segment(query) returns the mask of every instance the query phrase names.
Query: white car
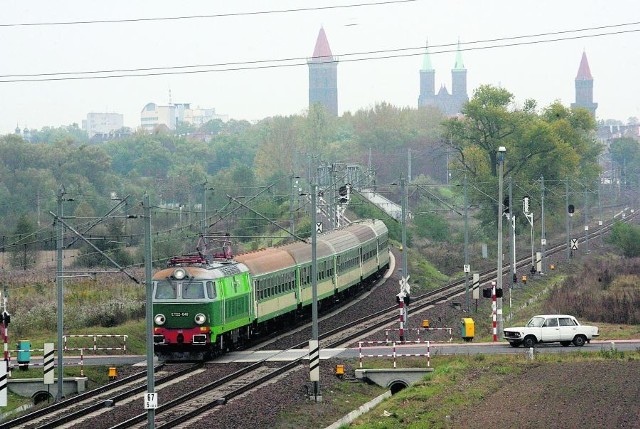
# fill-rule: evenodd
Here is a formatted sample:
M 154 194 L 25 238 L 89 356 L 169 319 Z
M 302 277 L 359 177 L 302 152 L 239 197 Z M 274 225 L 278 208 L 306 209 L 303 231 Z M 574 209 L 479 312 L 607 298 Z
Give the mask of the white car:
M 522 345 L 527 348 L 533 347 L 538 343 L 545 343 L 558 342 L 563 346 L 568 346 L 572 343 L 576 346 L 580 347 L 599 335 L 597 327 L 593 326 L 581 325 L 574 316 L 567 315 L 536 315 L 530 319 L 525 327 L 512 327 L 504 329 L 504 337 L 513 348 Z

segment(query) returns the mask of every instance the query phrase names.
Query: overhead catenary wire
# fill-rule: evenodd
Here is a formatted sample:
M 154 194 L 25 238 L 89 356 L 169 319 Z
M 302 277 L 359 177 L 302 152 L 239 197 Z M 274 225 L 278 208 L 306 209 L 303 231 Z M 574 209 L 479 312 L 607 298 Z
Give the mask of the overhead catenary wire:
M 0 75 L 0 83 L 38 82 L 84 80 L 175 75 L 181 75 L 293 67 L 307 66 L 307 57 L 292 57 L 280 59 L 255 60 L 209 64 L 121 69 L 112 69 L 77 71 L 69 71 L 45 73 Z M 633 22 L 602 26 L 527 35 L 514 36 L 467 42 L 452 43 L 431 46 L 434 50 L 428 53 L 432 55 L 462 51 L 473 51 L 531 45 L 589 38 L 611 36 L 640 32 L 640 28 L 588 34 L 567 35 L 568 34 L 627 26 L 640 25 L 640 22 Z M 340 54 L 340 62 L 356 62 L 402 58 L 423 55 L 425 47 L 421 46 Z M 537 41 L 538 37 L 561 36 Z M 494 43 L 489 45 L 473 46 L 473 44 Z M 512 43 L 500 43 L 514 40 Z M 521 40 L 531 38 L 537 40 Z M 447 49 L 438 49 L 440 46 Z
M 190 15 L 162 17 L 132 18 L 87 20 L 65 21 L 36 22 L 10 23 L 0 24 L 0 28 L 40 26 L 59 26 L 82 25 L 105 24 L 139 23 L 143 22 L 172 21 L 202 19 L 223 18 L 275 14 L 342 9 L 389 5 L 407 3 L 414 3 L 422 0 L 382 0 L 373 2 L 308 7 L 291 8 L 283 9 L 272 9 L 257 11 L 233 12 L 213 14 Z

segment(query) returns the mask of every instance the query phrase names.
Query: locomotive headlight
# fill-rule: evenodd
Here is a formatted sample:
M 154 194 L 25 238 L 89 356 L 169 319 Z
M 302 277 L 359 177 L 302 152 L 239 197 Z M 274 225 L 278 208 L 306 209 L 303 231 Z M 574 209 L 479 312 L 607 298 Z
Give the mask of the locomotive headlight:
M 195 317 L 194 319 L 196 324 L 200 325 L 204 324 L 206 320 L 206 316 L 204 314 L 200 313 L 198 313 Z
M 154 318 L 154 323 L 155 321 L 156 325 L 163 325 L 166 321 L 166 317 L 162 314 L 157 314 Z
M 173 271 L 173 277 L 178 280 L 180 280 L 184 279 L 186 275 L 186 271 L 184 269 L 180 268 L 179 268 Z

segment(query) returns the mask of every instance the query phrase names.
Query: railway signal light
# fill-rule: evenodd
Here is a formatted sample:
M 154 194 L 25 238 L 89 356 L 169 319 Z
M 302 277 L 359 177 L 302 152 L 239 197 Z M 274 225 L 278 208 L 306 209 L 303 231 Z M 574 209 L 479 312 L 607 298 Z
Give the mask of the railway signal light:
M 349 200 L 348 190 L 349 184 L 345 184 L 345 185 L 339 187 L 338 194 L 339 192 L 339 202 L 342 204 L 347 203 Z
M 573 216 L 574 212 L 575 212 L 575 208 L 573 204 L 569 204 L 567 208 L 569 215 L 569 216 Z
M 503 296 L 503 289 L 501 288 L 496 288 L 496 297 L 498 298 L 502 298 Z
M 8 312 L 4 311 L 0 316 L 1 321 L 3 322 L 5 326 L 9 325 L 9 324 L 11 320 L 11 316 Z
M 503 213 L 508 214 L 509 212 L 509 207 L 510 203 L 509 198 L 510 197 L 506 196 L 503 201 Z
M 491 298 L 492 294 L 491 292 L 491 288 L 484 288 L 483 291 L 483 297 L 486 298 Z

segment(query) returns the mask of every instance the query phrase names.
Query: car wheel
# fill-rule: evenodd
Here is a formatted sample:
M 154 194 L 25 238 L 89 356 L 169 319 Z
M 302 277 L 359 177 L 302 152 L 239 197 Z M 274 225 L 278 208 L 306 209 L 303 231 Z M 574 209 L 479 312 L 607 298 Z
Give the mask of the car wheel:
M 571 343 L 571 341 L 561 341 L 560 344 L 564 347 L 568 347 Z
M 535 337 L 531 336 L 527 336 L 524 340 L 523 342 L 523 346 L 526 348 L 536 347 L 535 346 L 536 342 Z
M 580 335 L 577 335 L 573 340 L 573 344 L 578 347 L 584 346 L 586 339 L 584 336 Z
M 518 341 L 512 341 L 514 342 L 510 342 L 510 346 L 515 348 L 519 347 L 521 343 Z

